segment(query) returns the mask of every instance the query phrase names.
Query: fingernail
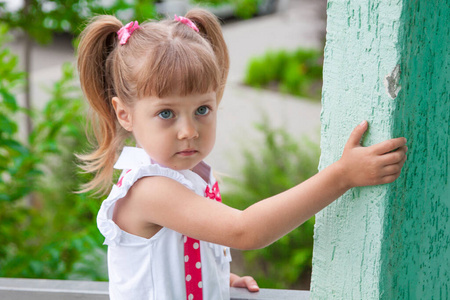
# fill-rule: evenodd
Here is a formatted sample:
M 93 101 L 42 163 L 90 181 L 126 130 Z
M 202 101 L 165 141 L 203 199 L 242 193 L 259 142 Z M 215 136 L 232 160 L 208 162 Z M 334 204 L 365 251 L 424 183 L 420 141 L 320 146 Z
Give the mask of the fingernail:
M 359 124 L 360 127 L 361 125 L 361 127 L 365 125 L 367 121 L 365 120 L 363 121 Z

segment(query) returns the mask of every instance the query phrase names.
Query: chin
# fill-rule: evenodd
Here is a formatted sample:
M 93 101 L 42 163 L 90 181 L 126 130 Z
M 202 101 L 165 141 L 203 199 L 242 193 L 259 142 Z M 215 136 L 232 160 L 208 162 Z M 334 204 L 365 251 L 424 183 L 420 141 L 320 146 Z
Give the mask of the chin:
M 187 170 L 191 170 L 192 169 L 200 163 L 200 161 L 195 161 L 197 162 L 187 163 L 182 163 L 174 164 L 168 167 L 170 168 L 177 171 Z

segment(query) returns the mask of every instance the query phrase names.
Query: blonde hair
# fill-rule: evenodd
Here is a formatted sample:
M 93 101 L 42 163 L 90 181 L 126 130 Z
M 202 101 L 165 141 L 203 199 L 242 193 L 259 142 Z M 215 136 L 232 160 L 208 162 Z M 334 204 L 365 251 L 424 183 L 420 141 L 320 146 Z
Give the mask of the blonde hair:
M 82 162 L 80 166 L 84 171 L 95 174 L 94 179 L 83 187 L 83 191 L 95 190 L 104 193 L 109 190 L 113 173 L 113 166 L 117 158 L 117 152 L 123 145 L 128 133 L 118 123 L 112 103 L 112 98 L 117 97 L 127 105 L 132 106 L 134 102 L 145 97 L 154 96 L 161 98 L 172 95 L 184 95 L 216 91 L 218 103 L 222 97 L 229 68 L 228 50 L 223 37 L 220 25 L 216 17 L 206 10 L 195 9 L 188 12 L 185 16 L 195 23 L 199 30 L 199 33 L 182 23 L 174 20 L 150 21 L 143 23 L 131 36 L 125 45 L 120 45 L 117 32 L 124 24 L 113 16 L 99 16 L 94 18 L 82 32 L 78 50 L 78 69 L 82 89 L 92 109 L 92 126 L 96 141 L 94 152 L 78 156 Z

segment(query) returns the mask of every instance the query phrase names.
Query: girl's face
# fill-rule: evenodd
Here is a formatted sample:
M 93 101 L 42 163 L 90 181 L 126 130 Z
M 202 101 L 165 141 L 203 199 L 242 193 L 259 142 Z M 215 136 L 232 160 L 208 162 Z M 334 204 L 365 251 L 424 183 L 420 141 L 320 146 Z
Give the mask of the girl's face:
M 216 92 L 184 96 L 172 96 L 163 98 L 153 97 L 138 100 L 132 108 L 125 107 L 118 98 L 113 98 L 113 104 L 119 121 L 124 128 L 132 132 L 137 142 L 153 160 L 162 165 L 175 170 L 192 169 L 210 153 L 215 143 L 217 110 Z

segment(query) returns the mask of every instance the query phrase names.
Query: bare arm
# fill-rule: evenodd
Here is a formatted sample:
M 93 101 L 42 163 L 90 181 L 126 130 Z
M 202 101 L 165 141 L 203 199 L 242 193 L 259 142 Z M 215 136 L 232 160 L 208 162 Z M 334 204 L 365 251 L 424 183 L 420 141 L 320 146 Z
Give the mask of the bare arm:
M 367 127 L 367 123 L 361 123 L 352 133 L 346 145 L 341 159 L 302 183 L 282 193 L 256 203 L 243 211 L 243 218 L 247 221 L 246 228 L 257 228 L 265 234 L 254 232 L 253 241 L 249 241 L 252 246 L 263 247 L 280 238 L 297 227 L 338 198 L 352 187 L 382 184 L 393 182 L 400 175 L 402 167 L 406 159 L 406 139 L 400 138 L 390 140 L 368 147 L 361 147 L 360 142 L 361 138 Z M 258 215 L 260 220 L 248 217 L 248 215 Z
M 298 226 L 339 197 L 349 189 L 355 186 L 374 185 L 392 182 L 399 176 L 406 157 L 406 139 L 400 138 L 386 141 L 370 147 L 361 147 L 360 140 L 367 127 L 367 122 L 354 129 L 346 145 L 341 159 L 309 179 L 289 190 L 261 201 L 241 211 L 197 195 L 177 182 L 163 177 L 149 177 L 141 179 L 135 184 L 127 197 L 123 212 L 134 222 L 157 224 L 201 240 L 208 241 L 240 249 L 251 249 L 263 247 L 275 241 Z

